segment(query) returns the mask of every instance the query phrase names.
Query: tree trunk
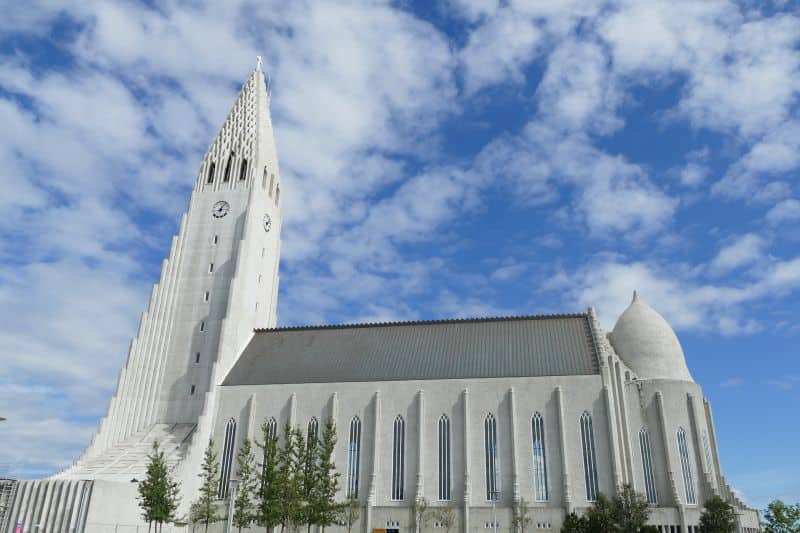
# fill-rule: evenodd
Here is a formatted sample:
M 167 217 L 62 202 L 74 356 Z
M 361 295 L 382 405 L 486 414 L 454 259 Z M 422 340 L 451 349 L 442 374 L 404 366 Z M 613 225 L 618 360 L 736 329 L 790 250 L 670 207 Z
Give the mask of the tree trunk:
M 205 524 L 205 533 L 208 533 L 209 521 L 210 520 L 206 519 Z

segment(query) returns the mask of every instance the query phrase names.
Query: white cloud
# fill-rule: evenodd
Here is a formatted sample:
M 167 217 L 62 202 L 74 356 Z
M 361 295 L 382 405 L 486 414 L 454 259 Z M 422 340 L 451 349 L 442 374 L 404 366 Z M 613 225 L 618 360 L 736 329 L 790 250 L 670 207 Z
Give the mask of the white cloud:
M 787 222 L 792 222 L 800 220 L 800 201 L 793 199 L 787 199 L 780 202 L 771 208 L 766 215 L 766 220 L 771 224 L 775 225 Z
M 739 237 L 735 240 L 721 249 L 715 258 L 711 261 L 710 266 L 711 271 L 716 274 L 723 274 L 735 269 L 750 265 L 764 258 L 764 247 L 767 245 L 763 238 L 758 235 L 752 233 L 748 233 Z

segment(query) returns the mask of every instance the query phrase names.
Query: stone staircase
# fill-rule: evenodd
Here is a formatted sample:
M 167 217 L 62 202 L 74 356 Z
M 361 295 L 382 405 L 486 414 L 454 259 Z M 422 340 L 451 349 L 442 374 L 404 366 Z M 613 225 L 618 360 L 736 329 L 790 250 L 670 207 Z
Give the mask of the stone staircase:
M 153 442 L 158 441 L 160 448 L 164 453 L 168 467 L 172 470 L 184 457 L 188 449 L 196 424 L 155 424 L 144 430 L 135 434 L 98 455 L 79 459 L 76 463 L 55 477 L 65 479 L 104 479 L 126 481 L 145 475 L 148 455 L 152 452 Z

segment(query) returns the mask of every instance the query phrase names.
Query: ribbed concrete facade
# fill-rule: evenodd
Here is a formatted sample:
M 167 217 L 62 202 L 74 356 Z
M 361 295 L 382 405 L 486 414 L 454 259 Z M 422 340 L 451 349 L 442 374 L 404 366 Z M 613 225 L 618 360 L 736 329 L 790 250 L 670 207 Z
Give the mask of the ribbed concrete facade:
M 457 511 L 457 532 L 470 533 L 493 528 L 510 532 L 512 510 L 523 498 L 531 507 L 532 530 L 558 531 L 567 512 L 585 510 L 600 492 L 612 496 L 623 483 L 631 483 L 651 502 L 651 522 L 667 533 L 694 533 L 704 501 L 716 494 L 735 505 L 741 533 L 758 530 L 758 515 L 734 496 L 723 475 L 710 405 L 690 375 L 677 337 L 661 315 L 637 298 L 608 337 L 591 311 L 568 315 L 276 329 L 281 220 L 281 185 L 266 88 L 259 61 L 202 161 L 191 198 L 131 345 L 114 397 L 88 448 L 70 468 L 47 480 L 0 483 L 6 533 L 132 533 L 146 530 L 136 502 L 137 481 L 143 477 L 149 448 L 158 440 L 176 477 L 181 483 L 183 517 L 197 495 L 200 460 L 210 436 L 218 443 L 224 481 L 237 477 L 233 457 L 245 437 L 255 438 L 264 419 L 306 428 L 311 421 L 335 420 L 339 439 L 333 458 L 342 477 L 339 498 L 356 497 L 363 509 L 355 531 L 370 533 L 375 529 L 413 531 L 413 502 L 420 497 Z M 497 523 L 492 508 L 492 495 L 497 494 Z

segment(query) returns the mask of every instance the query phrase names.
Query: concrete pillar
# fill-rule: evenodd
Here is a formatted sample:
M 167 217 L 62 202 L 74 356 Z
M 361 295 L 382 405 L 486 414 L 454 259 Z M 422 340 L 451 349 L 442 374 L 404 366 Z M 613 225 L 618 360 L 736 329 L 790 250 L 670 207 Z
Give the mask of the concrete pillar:
M 562 486 L 564 506 L 567 514 L 571 513 L 573 509 L 571 494 L 569 470 L 568 450 L 566 434 L 564 400 L 561 386 L 557 386 L 555 391 L 560 444 L 560 452 L 562 460 Z
M 424 391 L 419 389 L 417 401 L 418 436 L 417 449 L 417 457 L 418 461 L 417 465 L 416 488 L 416 499 L 424 497 L 424 428 L 425 420 L 424 416 L 425 412 L 424 407 Z
M 470 449 L 469 429 L 471 420 L 470 416 L 469 393 L 468 389 L 464 389 L 463 394 L 463 415 L 464 421 L 463 425 L 464 479 L 464 499 L 463 522 L 463 529 L 464 533 L 469 533 L 470 527 L 470 514 L 469 512 L 471 500 L 471 488 L 470 465 L 471 460 Z
M 620 448 L 618 438 L 617 426 L 614 414 L 615 407 L 608 384 L 603 384 L 603 395 L 611 447 L 612 469 L 612 478 L 614 482 L 613 490 L 615 495 L 623 483 L 621 474 L 622 468 L 620 458 Z
M 513 386 L 508 390 L 509 403 L 510 433 L 511 455 L 512 477 L 512 500 L 514 505 L 518 504 L 520 500 L 520 490 L 518 464 L 519 463 L 518 452 L 515 399 Z
M 380 392 L 376 391 L 374 397 L 374 420 L 372 466 L 366 507 L 364 524 L 365 528 L 364 533 L 369 533 L 372 528 L 372 509 L 376 502 L 376 489 L 379 467 L 380 439 L 381 409 Z

